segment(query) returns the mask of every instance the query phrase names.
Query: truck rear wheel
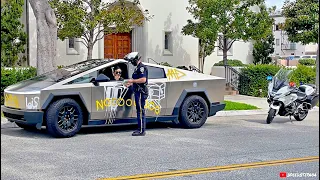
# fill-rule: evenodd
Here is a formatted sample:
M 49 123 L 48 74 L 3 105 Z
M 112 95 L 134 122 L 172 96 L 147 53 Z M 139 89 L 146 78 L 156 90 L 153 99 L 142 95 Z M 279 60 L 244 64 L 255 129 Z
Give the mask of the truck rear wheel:
M 185 128 L 199 128 L 206 122 L 208 115 L 208 106 L 205 100 L 201 97 L 197 95 L 193 95 L 188 97 L 184 100 L 184 101 L 180 109 L 180 117 L 179 121 L 181 125 Z
M 73 99 L 69 98 L 64 98 L 66 99 L 60 99 L 52 103 L 49 107 L 46 112 L 46 115 L 47 129 L 50 134 L 55 137 L 64 137 L 62 138 L 70 137 L 74 136 L 81 128 L 83 121 L 83 112 L 80 105 Z

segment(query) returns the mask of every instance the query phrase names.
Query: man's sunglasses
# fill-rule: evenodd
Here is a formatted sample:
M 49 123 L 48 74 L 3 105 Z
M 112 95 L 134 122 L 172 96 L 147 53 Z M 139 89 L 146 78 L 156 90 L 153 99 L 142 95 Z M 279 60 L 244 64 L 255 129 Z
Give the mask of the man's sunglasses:
M 121 74 L 121 72 L 120 71 L 116 71 L 115 74 Z

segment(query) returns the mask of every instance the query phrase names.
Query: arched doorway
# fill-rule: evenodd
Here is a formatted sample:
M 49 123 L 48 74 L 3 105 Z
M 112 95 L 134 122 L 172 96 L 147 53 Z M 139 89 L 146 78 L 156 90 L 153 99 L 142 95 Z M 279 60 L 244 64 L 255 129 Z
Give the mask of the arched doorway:
M 115 34 L 115 33 L 107 35 L 104 38 L 104 58 L 117 59 L 123 58 L 125 55 L 131 52 L 132 52 L 132 43 L 131 45 L 132 37 L 132 31 L 129 33 L 119 33 Z
M 130 32 L 113 34 L 108 34 L 104 36 L 103 46 L 104 54 L 104 58 L 117 59 L 121 59 L 127 54 L 131 52 L 136 51 L 140 52 L 143 58 L 147 50 L 145 45 L 147 38 L 145 32 L 146 25 L 146 21 L 145 21 L 142 26 L 134 26 L 132 27 Z M 141 5 L 135 6 L 136 5 L 133 6 L 142 13 L 144 12 L 143 7 L 142 9 Z M 133 5 L 130 1 L 132 0 L 127 0 L 128 5 Z

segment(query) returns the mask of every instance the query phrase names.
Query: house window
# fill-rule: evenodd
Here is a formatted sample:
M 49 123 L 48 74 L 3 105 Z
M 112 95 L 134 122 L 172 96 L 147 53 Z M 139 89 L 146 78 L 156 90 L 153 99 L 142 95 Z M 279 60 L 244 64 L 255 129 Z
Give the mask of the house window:
M 278 31 L 279 29 L 279 25 L 277 25 L 279 24 L 275 25 L 275 30 Z
M 69 41 L 69 48 L 75 48 L 74 43 L 75 39 L 74 38 L 70 38 Z
M 173 51 L 172 45 L 173 43 L 172 36 L 172 32 L 170 31 L 165 31 L 164 34 L 164 55 L 172 55 Z
M 280 44 L 280 40 L 278 39 L 276 39 L 276 46 L 279 46 Z
M 79 52 L 79 43 L 77 38 L 68 38 L 70 39 L 66 39 L 67 50 L 66 51 L 67 55 L 77 55 L 81 54 Z
M 290 43 L 290 48 L 291 50 L 295 50 L 296 48 L 296 43 Z
M 165 49 L 168 50 L 169 50 L 169 35 L 171 34 L 167 33 L 165 35 L 165 44 L 164 42 L 165 46 Z

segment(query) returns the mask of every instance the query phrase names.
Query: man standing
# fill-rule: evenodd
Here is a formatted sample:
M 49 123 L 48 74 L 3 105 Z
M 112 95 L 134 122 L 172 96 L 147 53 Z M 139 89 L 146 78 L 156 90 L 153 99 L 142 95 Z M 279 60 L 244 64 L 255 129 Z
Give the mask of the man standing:
M 148 90 L 147 86 L 148 82 L 148 70 L 145 65 L 141 62 L 141 57 L 138 52 L 133 52 L 129 54 L 123 59 L 125 59 L 132 63 L 136 67 L 132 75 L 132 79 L 128 80 L 128 85 L 126 86 L 129 86 L 133 84 L 133 89 L 135 98 L 137 114 L 138 128 L 138 130 L 134 131 L 131 136 L 144 136 L 146 132 L 145 133 L 146 127 L 145 106 L 145 102 L 148 96 Z

